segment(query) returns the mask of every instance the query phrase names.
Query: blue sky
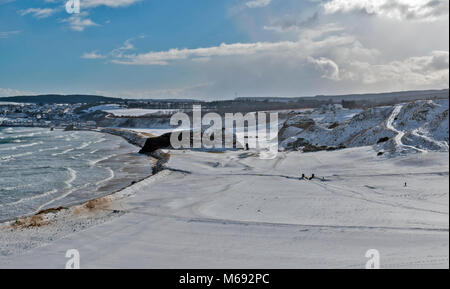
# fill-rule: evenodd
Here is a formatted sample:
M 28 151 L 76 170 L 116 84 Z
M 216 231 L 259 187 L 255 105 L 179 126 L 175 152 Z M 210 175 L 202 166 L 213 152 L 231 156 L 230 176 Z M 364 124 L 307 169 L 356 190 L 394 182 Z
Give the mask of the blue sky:
M 304 0 L 81 0 L 80 14 L 68 14 L 65 8 L 66 0 L 0 0 L 0 96 L 42 93 L 85 93 L 132 98 L 175 98 L 228 99 L 237 96 L 300 96 L 320 94 L 336 94 L 434 88 L 449 88 L 448 0 Z

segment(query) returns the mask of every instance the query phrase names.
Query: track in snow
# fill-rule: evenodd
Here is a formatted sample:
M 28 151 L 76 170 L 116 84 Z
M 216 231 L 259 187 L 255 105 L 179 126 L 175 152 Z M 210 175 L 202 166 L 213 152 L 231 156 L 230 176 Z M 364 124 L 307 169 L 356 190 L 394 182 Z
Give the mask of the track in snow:
M 405 132 L 397 130 L 393 125 L 393 123 L 400 112 L 403 106 L 404 105 L 397 105 L 392 112 L 388 119 L 386 123 L 386 127 L 391 130 L 398 134 L 394 137 L 394 140 L 397 148 L 400 153 L 404 148 L 408 148 L 419 151 L 420 152 L 425 153 L 428 151 L 413 146 L 402 144 L 402 139 L 405 134 Z

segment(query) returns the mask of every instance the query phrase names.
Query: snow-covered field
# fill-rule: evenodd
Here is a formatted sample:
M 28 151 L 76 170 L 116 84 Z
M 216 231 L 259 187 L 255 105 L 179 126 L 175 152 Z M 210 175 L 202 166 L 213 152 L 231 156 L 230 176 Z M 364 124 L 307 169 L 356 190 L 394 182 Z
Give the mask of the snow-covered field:
M 103 111 L 111 114 L 118 117 L 137 117 L 154 114 L 163 115 L 174 114 L 179 110 L 165 109 L 151 109 L 129 108 L 125 108 L 121 105 L 117 104 L 109 104 L 107 105 L 101 105 L 92 107 L 86 110 L 86 112 Z
M 167 127 L 150 128 L 146 129 L 142 128 L 121 128 L 124 129 L 131 130 L 137 132 L 149 133 L 156 136 L 160 136 L 167 133 L 173 132 L 186 130 L 190 130 L 192 128 L 187 126 L 183 127 L 179 127 L 173 126 L 175 127 L 171 127 L 165 126 Z
M 155 114 L 162 115 L 170 115 L 175 113 L 179 110 L 158 109 L 110 109 L 112 110 L 107 110 L 105 111 L 119 117 L 125 117 L 127 116 L 136 117 Z
M 369 249 L 377 249 L 380 254 L 381 268 L 449 268 L 449 164 L 448 99 L 407 103 L 364 110 L 349 110 L 336 106 L 294 112 L 281 122 L 279 138 L 282 151 L 273 159 L 262 159 L 256 150 L 211 152 L 173 150 L 165 171 L 131 186 L 101 202 L 101 207 L 88 205 L 50 214 L 36 226 L 14 228 L 7 224 L 0 226 L 0 268 L 63 268 L 67 260 L 65 256 L 67 250 L 76 249 L 81 253 L 81 268 L 364 268 L 368 259 L 364 256 Z M 334 151 L 300 152 L 307 145 L 346 148 Z M 133 130 L 159 135 L 172 129 L 165 127 Z M 316 177 L 310 180 L 299 178 L 303 174 Z
M 0 256 L 0 267 L 51 268 L 63 268 L 67 260 L 65 254 L 68 249 L 78 249 L 82 268 L 273 268 L 363 268 L 368 259 L 364 256 L 368 249 L 377 249 L 381 254 L 381 268 L 449 268 L 449 167 L 448 152 L 433 152 L 398 156 L 391 158 L 378 158 L 373 147 L 360 147 L 331 152 L 302 153 L 298 152 L 282 152 L 273 160 L 261 160 L 256 153 L 239 151 L 220 153 L 184 151 L 171 151 L 172 156 L 168 165 L 170 169 L 125 189 L 120 194 L 128 196 L 110 203 L 105 212 L 114 210 L 124 214 L 95 225 L 86 225 L 86 229 L 77 231 L 55 241 L 48 240 L 39 247 L 28 249 L 17 255 Z M 28 238 L 37 230 L 64 230 L 64 222 L 56 222 L 43 227 L 26 229 L 18 232 L 2 231 L 3 239 Z M 314 173 L 317 178 L 312 180 L 299 180 L 301 172 L 309 176 Z
M 17 105 L 22 106 L 30 103 L 22 103 L 10 102 L 0 101 L 0 105 Z

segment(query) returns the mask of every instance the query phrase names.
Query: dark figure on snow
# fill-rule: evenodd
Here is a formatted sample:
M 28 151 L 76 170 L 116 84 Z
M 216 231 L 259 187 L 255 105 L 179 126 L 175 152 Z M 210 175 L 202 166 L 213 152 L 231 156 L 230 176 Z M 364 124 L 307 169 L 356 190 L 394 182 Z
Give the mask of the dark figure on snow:
M 249 151 L 247 150 L 249 150 L 249 146 L 247 142 L 245 145 L 245 150 Z
M 309 179 L 311 180 L 315 178 L 315 174 L 312 174 L 311 178 Z

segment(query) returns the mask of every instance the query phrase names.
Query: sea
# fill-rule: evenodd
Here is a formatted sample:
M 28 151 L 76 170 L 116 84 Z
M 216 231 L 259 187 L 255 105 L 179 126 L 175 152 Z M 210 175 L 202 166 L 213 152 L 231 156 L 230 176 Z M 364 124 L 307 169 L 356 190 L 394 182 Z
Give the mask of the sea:
M 151 175 L 151 164 L 148 158 L 137 154 L 138 148 L 128 143 L 123 139 L 119 137 L 92 131 L 66 131 L 57 129 L 53 130 L 46 128 L 24 128 L 0 127 L 0 222 L 13 219 L 20 216 L 34 214 L 44 209 L 72 205 L 111 193 L 135 181 Z

